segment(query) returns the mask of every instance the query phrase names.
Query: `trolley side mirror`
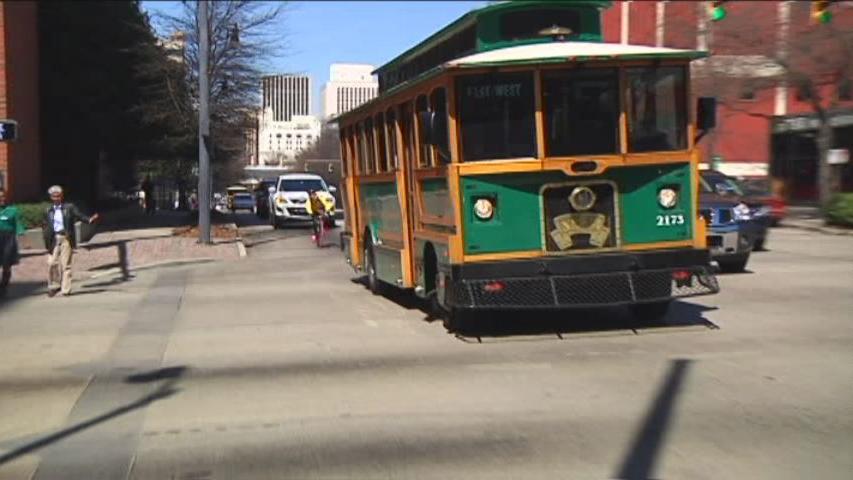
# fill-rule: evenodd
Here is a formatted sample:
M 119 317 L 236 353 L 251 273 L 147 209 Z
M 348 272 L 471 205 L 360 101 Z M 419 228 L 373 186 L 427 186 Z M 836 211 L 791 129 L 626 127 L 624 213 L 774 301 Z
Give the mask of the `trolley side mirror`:
M 447 120 L 446 116 L 438 115 L 434 112 L 428 111 L 423 111 L 418 113 L 418 119 L 421 130 L 422 138 L 423 143 L 429 145 L 441 145 L 447 136 Z
M 716 127 L 717 113 L 717 99 L 714 97 L 699 97 L 697 100 L 696 117 L 698 134 L 695 140 L 697 142 L 707 133 L 711 130 Z

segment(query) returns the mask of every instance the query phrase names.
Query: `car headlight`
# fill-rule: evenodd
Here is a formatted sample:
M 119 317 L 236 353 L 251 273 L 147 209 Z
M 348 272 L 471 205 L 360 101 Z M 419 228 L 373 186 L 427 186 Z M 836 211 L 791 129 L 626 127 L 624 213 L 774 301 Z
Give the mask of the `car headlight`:
M 672 208 L 676 205 L 678 199 L 678 195 L 675 189 L 669 188 L 662 188 L 658 194 L 658 199 L 660 206 L 667 209 Z
M 475 214 L 479 219 L 484 220 L 488 220 L 492 218 L 494 214 L 494 205 L 491 199 L 485 198 L 480 198 L 475 201 L 473 209 Z
M 285 204 L 286 204 L 286 199 L 282 196 L 277 196 L 276 195 L 275 200 L 276 205 L 281 206 Z
M 745 221 L 751 219 L 751 209 L 745 204 L 741 203 L 732 208 L 733 216 L 736 221 Z

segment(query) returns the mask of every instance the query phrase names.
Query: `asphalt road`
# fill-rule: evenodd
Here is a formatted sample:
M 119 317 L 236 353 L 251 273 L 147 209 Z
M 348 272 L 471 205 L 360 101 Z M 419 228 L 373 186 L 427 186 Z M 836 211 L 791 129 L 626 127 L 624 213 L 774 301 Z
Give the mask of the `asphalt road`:
M 494 478 L 849 479 L 853 470 L 853 239 L 777 228 L 768 240 L 769 251 L 755 254 L 747 273 L 721 276 L 721 294 L 678 303 L 661 325 L 637 329 L 624 310 L 536 315 L 529 312 L 481 317 L 479 329 L 461 337 L 449 333 L 407 296 L 376 297 L 370 294 L 345 265 L 337 248 L 316 249 L 299 227 L 276 231 L 257 225 L 246 230 L 249 257 L 239 262 L 141 272 L 128 283 L 86 286 L 95 293 L 66 299 L 63 304 L 32 296 L 0 306 L 0 349 L 6 358 L 0 376 L 0 479 L 35 478 L 137 479 L 426 478 Z

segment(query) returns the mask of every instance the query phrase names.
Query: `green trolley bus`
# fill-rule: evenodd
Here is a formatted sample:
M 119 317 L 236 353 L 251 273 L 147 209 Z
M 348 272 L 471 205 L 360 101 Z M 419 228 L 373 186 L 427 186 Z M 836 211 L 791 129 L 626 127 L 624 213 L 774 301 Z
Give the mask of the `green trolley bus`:
M 374 293 L 389 286 L 411 289 L 420 297 L 431 298 L 453 324 L 464 312 L 477 309 L 594 307 L 628 304 L 639 317 L 650 319 L 664 315 L 672 298 L 716 293 L 719 289 L 706 248 L 706 223 L 698 214 L 698 138 L 715 124 L 715 99 L 701 97 L 691 109 L 689 63 L 706 52 L 601 42 L 601 13 L 609 1 L 549 1 L 502 2 L 472 11 L 378 69 L 379 97 L 335 119 L 339 126 L 343 163 L 342 194 L 346 215 L 341 244 L 349 264 L 365 274 Z

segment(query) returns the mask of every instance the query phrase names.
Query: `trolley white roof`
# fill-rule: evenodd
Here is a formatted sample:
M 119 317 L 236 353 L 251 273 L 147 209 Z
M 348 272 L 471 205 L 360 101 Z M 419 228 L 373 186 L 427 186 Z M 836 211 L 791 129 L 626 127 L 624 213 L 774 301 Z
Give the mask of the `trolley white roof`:
M 589 42 L 566 42 L 543 43 L 515 46 L 478 53 L 446 62 L 444 66 L 461 68 L 497 65 L 578 61 L 654 58 L 683 58 L 688 59 L 699 58 L 707 56 L 707 51 L 687 50 L 648 46 Z

